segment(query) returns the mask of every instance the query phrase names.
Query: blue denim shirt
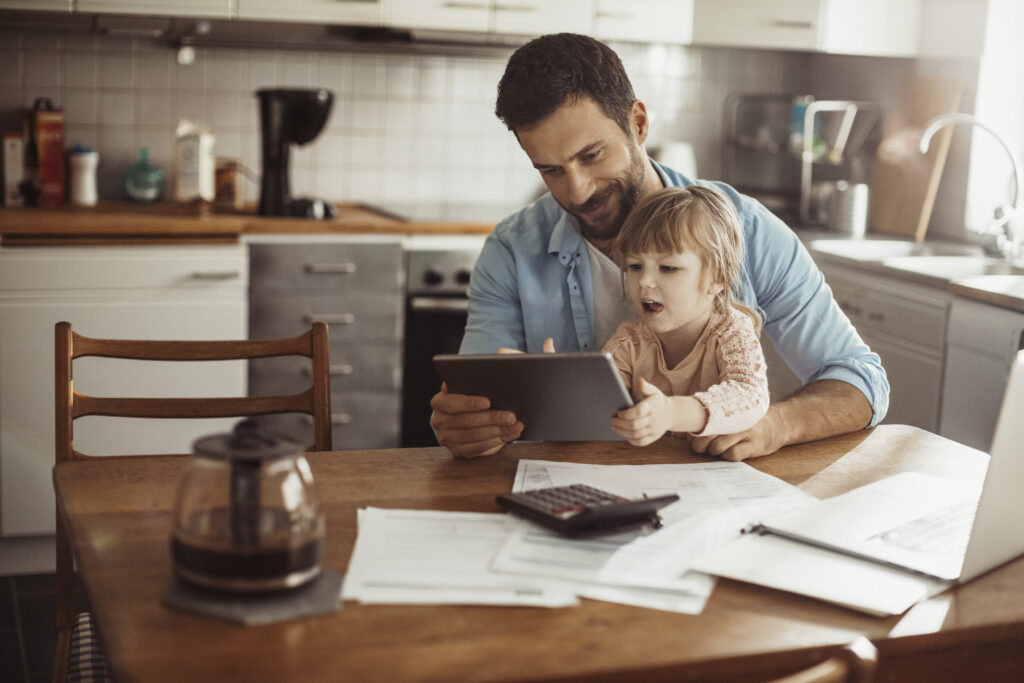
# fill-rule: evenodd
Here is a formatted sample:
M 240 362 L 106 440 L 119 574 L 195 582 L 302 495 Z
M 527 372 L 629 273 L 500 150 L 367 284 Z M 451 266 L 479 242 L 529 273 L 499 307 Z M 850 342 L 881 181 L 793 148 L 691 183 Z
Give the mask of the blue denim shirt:
M 592 282 L 588 253 L 575 219 L 562 208 L 549 193 L 529 206 L 501 221 L 487 238 L 471 278 L 468 321 L 459 353 L 469 354 L 495 353 L 500 346 L 540 353 L 544 338 L 552 337 L 557 351 L 601 350 L 593 331 L 594 312 Z M 873 409 L 872 427 L 884 418 L 888 407 L 889 385 L 879 357 L 868 348 L 833 298 L 823 276 L 793 231 L 757 201 L 740 193 L 724 183 L 692 180 L 652 161 L 665 186 L 705 185 L 716 189 L 735 202 L 746 241 L 745 264 L 736 296 L 762 311 L 764 333 L 803 384 L 822 379 L 837 379 L 853 385 L 867 397 Z

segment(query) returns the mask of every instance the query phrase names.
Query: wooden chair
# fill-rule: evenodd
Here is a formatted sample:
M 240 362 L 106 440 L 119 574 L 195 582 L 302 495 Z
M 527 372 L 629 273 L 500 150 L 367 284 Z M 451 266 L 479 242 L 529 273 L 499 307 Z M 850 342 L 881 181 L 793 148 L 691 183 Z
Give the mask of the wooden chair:
M 154 418 L 198 418 L 241 417 L 288 413 L 303 413 L 312 416 L 314 437 L 313 450 L 325 451 L 332 449 L 327 325 L 316 321 L 308 332 L 293 338 L 231 341 L 175 341 L 94 339 L 74 333 L 69 322 L 58 322 L 55 329 L 56 459 L 57 463 L 99 456 L 86 455 L 75 450 L 73 428 L 75 418 L 93 415 Z M 73 360 L 84 356 L 160 361 L 238 360 L 282 356 L 304 356 L 310 358 L 312 366 L 312 385 L 302 393 L 283 396 L 216 398 L 133 398 L 88 396 L 75 391 L 72 372 Z M 74 617 L 73 596 L 73 556 L 64 522 L 58 510 L 56 525 L 56 615 L 57 637 L 53 674 L 54 682 L 67 680 Z
M 837 654 L 811 667 L 781 678 L 774 679 L 772 683 L 870 683 L 874 680 L 877 667 L 877 650 L 867 638 L 861 637 L 840 650 Z

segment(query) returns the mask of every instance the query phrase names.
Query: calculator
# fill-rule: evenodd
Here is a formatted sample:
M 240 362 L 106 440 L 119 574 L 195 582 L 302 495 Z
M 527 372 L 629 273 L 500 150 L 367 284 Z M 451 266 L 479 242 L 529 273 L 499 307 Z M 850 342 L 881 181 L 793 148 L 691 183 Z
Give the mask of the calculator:
M 600 533 L 621 531 L 627 528 L 649 524 L 656 528 L 662 526 L 657 510 L 679 499 L 677 494 L 630 499 L 583 484 L 574 485 L 550 487 L 499 495 L 496 502 L 507 510 L 567 536 L 595 535 Z

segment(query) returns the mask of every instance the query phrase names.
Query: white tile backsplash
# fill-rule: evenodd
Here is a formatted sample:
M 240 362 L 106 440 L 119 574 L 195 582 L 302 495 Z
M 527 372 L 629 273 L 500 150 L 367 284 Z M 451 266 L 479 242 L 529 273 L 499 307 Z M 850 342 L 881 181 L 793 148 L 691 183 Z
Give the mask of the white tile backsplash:
M 197 48 L 193 65 L 178 65 L 176 49 L 153 40 L 70 32 L 0 29 L 0 108 L 18 109 L 30 106 L 35 97 L 47 96 L 66 110 L 69 145 L 77 139 L 100 150 L 101 193 L 120 194 L 120 174 L 135 161 L 140 146 L 148 146 L 152 163 L 164 167 L 171 183 L 174 128 L 185 117 L 213 130 L 216 156 L 239 158 L 254 177 L 262 171 L 257 89 L 277 87 L 325 87 L 335 92 L 335 105 L 324 132 L 307 146 L 292 148 L 292 194 L 355 202 L 466 204 L 491 203 L 505 207 L 532 201 L 543 186 L 513 136 L 493 114 L 495 91 L 511 48 L 493 48 L 493 53 L 469 55 L 424 55 L 395 51 L 325 52 L 265 49 Z M 785 81 L 805 82 L 807 68 L 791 54 L 616 43 L 638 93 L 656 113 L 651 142 L 683 138 L 698 141 L 698 165 L 716 171 L 719 155 L 712 141 L 721 137 L 722 98 L 734 89 L 781 90 Z M 258 200 L 258 180 L 246 179 L 242 192 L 249 201 Z

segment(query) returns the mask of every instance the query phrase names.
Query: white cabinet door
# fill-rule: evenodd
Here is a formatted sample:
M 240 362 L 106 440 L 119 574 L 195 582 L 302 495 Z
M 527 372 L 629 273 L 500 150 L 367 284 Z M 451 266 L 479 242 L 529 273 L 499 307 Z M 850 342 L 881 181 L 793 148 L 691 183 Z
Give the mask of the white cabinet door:
M 569 32 L 587 34 L 591 32 L 592 14 L 591 0 L 495 0 L 493 7 L 493 17 L 492 30 L 497 33 L 531 35 L 539 35 L 548 33 Z
M 231 0 L 77 0 L 75 7 L 76 11 L 82 13 L 120 13 L 177 17 L 190 17 L 231 18 Z
M 823 28 L 820 38 L 820 49 L 825 52 L 847 54 L 885 56 L 913 56 L 919 53 L 919 37 L 922 18 L 921 0 L 827 0 L 823 17 Z
M 703 45 L 715 45 L 739 47 L 808 50 L 817 50 L 821 26 L 822 0 L 774 0 L 768 3 L 761 0 L 694 0 L 693 43 Z
M 220 247 L 137 247 L 0 249 L 0 534 L 7 536 L 53 534 L 54 501 L 50 475 L 54 460 L 54 325 L 65 319 L 82 335 L 98 337 L 168 339 L 243 339 L 247 337 L 247 264 L 242 246 Z M 75 386 L 85 393 L 128 396 L 243 396 L 247 390 L 245 362 L 161 363 L 84 358 L 74 362 Z M 188 452 L 195 437 L 228 430 L 235 420 L 157 420 L 90 417 L 75 421 L 75 447 L 82 452 L 104 454 Z
M 288 3 L 277 0 L 238 0 L 238 19 L 318 22 L 334 24 L 367 25 L 377 26 L 383 24 L 384 0 L 292 0 Z
M 594 11 L 593 36 L 603 40 L 617 40 L 687 44 L 691 42 L 693 34 L 694 0 L 595 0 Z
M 390 0 L 387 25 L 402 29 L 456 30 L 486 32 L 491 28 L 491 10 L 495 0 Z
M 883 423 L 911 425 L 934 432 L 938 430 L 940 397 L 943 377 L 943 358 L 893 340 L 862 332 L 862 338 L 880 358 L 890 384 L 889 408 Z
M 946 437 L 985 451 L 989 451 L 1011 365 L 1018 349 L 1024 348 L 1024 314 L 958 297 L 954 299 L 950 314 L 942 406 L 939 433 Z

